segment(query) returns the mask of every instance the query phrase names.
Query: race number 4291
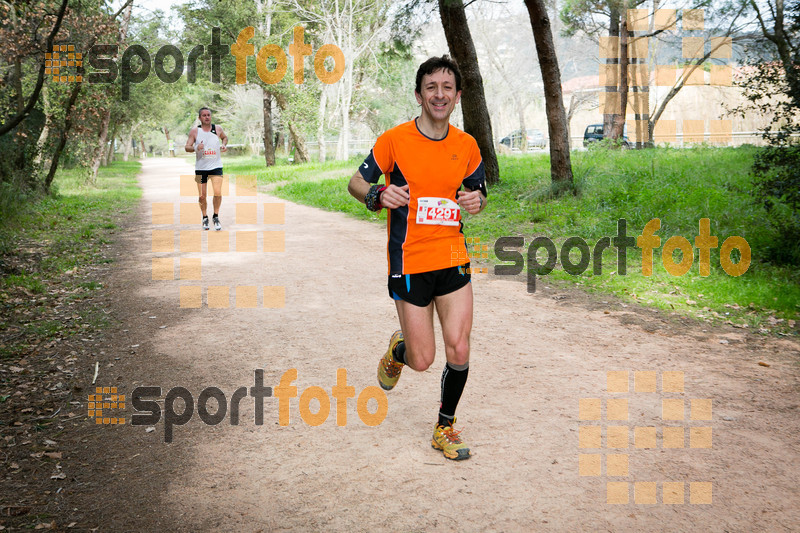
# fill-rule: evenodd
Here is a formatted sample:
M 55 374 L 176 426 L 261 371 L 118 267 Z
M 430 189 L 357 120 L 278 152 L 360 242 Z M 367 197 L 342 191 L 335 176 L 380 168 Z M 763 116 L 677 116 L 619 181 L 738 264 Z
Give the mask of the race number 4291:
M 430 197 L 420 197 L 418 201 L 417 215 L 416 222 L 420 224 L 458 226 L 460 222 L 460 206 L 455 202 L 449 199 Z

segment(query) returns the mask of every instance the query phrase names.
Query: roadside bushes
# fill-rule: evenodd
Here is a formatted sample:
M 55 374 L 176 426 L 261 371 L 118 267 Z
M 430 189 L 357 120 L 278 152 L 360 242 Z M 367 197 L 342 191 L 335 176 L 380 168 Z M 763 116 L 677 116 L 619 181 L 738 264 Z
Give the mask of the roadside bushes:
M 768 260 L 781 264 L 800 264 L 800 145 L 771 146 L 761 149 L 756 153 L 751 171 L 754 187 L 754 199 L 765 208 L 768 222 L 777 233 L 777 238 L 773 239 L 767 247 Z

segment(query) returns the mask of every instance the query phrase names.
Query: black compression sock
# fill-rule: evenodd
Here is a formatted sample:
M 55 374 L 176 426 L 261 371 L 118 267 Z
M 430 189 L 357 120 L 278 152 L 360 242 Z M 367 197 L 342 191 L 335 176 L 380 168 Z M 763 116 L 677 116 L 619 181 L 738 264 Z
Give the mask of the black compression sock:
M 396 345 L 392 353 L 394 360 L 399 363 L 406 364 L 405 357 L 405 343 L 402 341 Z
M 469 368 L 469 363 L 462 365 L 454 365 L 448 362 L 443 370 L 441 382 L 441 404 L 439 414 L 439 425 L 451 425 L 455 416 L 455 412 L 467 379 Z

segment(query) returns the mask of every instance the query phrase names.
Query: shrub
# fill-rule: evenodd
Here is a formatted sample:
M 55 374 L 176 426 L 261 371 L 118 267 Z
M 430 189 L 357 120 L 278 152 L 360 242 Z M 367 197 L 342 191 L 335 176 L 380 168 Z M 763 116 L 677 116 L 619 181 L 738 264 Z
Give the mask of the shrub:
M 789 145 L 787 146 L 769 146 L 759 151 L 755 156 L 751 172 L 754 181 L 756 202 L 765 208 L 770 225 L 776 230 L 778 235 L 768 248 L 769 260 L 782 264 L 800 264 L 800 145 Z

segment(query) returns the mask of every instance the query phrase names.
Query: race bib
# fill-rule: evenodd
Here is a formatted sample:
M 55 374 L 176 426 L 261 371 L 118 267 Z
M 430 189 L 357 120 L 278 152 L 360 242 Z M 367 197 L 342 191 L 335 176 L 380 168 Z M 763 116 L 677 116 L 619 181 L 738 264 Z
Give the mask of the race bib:
M 422 197 L 418 199 L 416 223 L 421 224 L 454 226 L 458 226 L 460 219 L 460 206 L 455 202 L 449 199 L 430 197 Z

